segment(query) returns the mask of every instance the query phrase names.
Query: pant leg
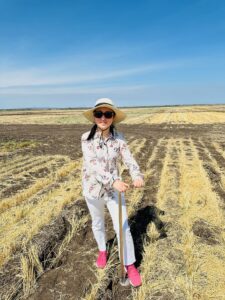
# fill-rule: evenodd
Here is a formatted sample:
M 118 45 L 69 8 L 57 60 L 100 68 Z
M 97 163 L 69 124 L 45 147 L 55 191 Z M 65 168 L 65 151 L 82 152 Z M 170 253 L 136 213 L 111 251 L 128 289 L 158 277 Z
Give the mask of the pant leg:
M 127 216 L 125 200 L 124 193 L 121 194 L 122 198 L 122 214 L 123 234 L 124 256 L 124 264 L 127 265 L 133 264 L 136 261 L 134 247 L 133 239 L 131 234 Z M 118 192 L 116 191 L 112 194 L 107 195 L 106 202 L 107 207 L 110 213 L 113 223 L 114 229 L 116 233 L 118 242 L 118 246 L 120 246 L 119 231 L 119 207 L 118 203 L 119 201 L 118 196 Z
M 86 202 L 92 219 L 92 230 L 99 249 L 100 251 L 104 251 L 106 250 L 105 231 L 104 212 L 104 207 L 105 203 L 103 199 L 104 198 L 91 198 L 85 197 Z

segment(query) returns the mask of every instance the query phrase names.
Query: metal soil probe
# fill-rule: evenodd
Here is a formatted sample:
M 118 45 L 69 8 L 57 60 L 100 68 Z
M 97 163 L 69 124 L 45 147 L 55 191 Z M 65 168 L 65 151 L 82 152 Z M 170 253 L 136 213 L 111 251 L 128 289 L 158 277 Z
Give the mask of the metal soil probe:
M 123 286 L 127 286 L 129 285 L 129 281 L 127 277 L 126 279 L 126 274 L 124 266 L 123 248 L 123 231 L 122 214 L 122 199 L 121 192 L 119 192 L 119 212 L 119 231 L 120 247 L 119 252 L 120 250 L 120 264 L 121 268 L 120 279 L 120 284 Z

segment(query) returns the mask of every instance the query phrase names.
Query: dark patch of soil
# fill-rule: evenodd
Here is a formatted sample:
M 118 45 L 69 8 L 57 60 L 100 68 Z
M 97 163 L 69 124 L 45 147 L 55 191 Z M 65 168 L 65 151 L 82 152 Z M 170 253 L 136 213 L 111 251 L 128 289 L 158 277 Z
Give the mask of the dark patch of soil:
M 207 223 L 206 221 L 202 220 L 199 220 L 195 221 L 192 227 L 193 233 L 200 238 L 200 241 L 209 245 L 214 245 L 219 243 L 219 237 L 221 233 L 221 229 L 218 228 Z
M 175 300 L 176 298 L 175 294 L 174 296 L 170 291 L 158 291 L 156 292 L 152 295 L 151 296 L 152 299 L 157 300 L 157 299 L 164 300 Z
M 3 142 L 12 141 L 10 140 L 17 141 L 33 140 L 40 143 L 37 148 L 25 149 L 21 149 L 18 153 L 32 153 L 36 155 L 45 154 L 58 154 L 67 155 L 74 159 L 81 156 L 80 139 L 83 132 L 90 130 L 91 125 L 84 125 L 80 124 L 74 125 L 24 125 L 20 124 L 12 125 L 13 124 L 7 125 L 0 124 L 0 141 Z M 150 139 L 155 138 L 157 139 L 163 137 L 187 137 L 185 138 L 194 137 L 210 137 L 214 134 L 222 134 L 225 130 L 225 124 L 196 125 L 178 124 L 180 125 L 163 123 L 164 124 L 158 124 L 150 125 L 144 124 L 130 125 L 122 124 L 117 126 L 118 130 L 126 134 L 126 138 L 135 136 L 138 138 L 145 137 Z M 2 159 L 5 158 L 3 154 Z
M 21 179 L 19 182 L 19 183 L 12 181 L 9 187 L 6 188 L 2 191 L 1 196 L 2 198 L 6 197 L 10 197 L 14 194 L 21 190 L 26 188 L 33 183 L 33 180 L 27 179 Z

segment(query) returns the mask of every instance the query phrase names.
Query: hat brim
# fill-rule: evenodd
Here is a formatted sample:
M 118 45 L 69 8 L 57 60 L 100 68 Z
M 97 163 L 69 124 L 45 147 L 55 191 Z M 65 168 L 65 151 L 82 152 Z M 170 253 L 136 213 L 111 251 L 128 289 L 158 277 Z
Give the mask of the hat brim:
M 98 105 L 98 106 L 88 110 L 84 111 L 83 114 L 87 120 L 88 119 L 90 122 L 95 123 L 94 117 L 93 114 L 94 110 L 95 110 L 101 107 L 106 107 L 114 111 L 115 112 L 115 116 L 113 122 L 113 123 L 117 123 L 121 122 L 126 118 L 126 114 L 122 111 L 116 107 L 111 105 L 105 104 L 101 104 L 103 105 Z

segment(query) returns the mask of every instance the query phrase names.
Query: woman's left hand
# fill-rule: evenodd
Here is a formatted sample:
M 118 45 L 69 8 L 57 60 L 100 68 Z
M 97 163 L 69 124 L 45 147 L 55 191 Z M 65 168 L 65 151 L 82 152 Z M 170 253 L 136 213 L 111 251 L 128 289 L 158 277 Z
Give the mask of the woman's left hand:
M 144 185 L 144 180 L 141 178 L 137 178 L 139 179 L 135 179 L 133 182 L 133 186 L 138 188 L 139 187 L 143 187 Z

